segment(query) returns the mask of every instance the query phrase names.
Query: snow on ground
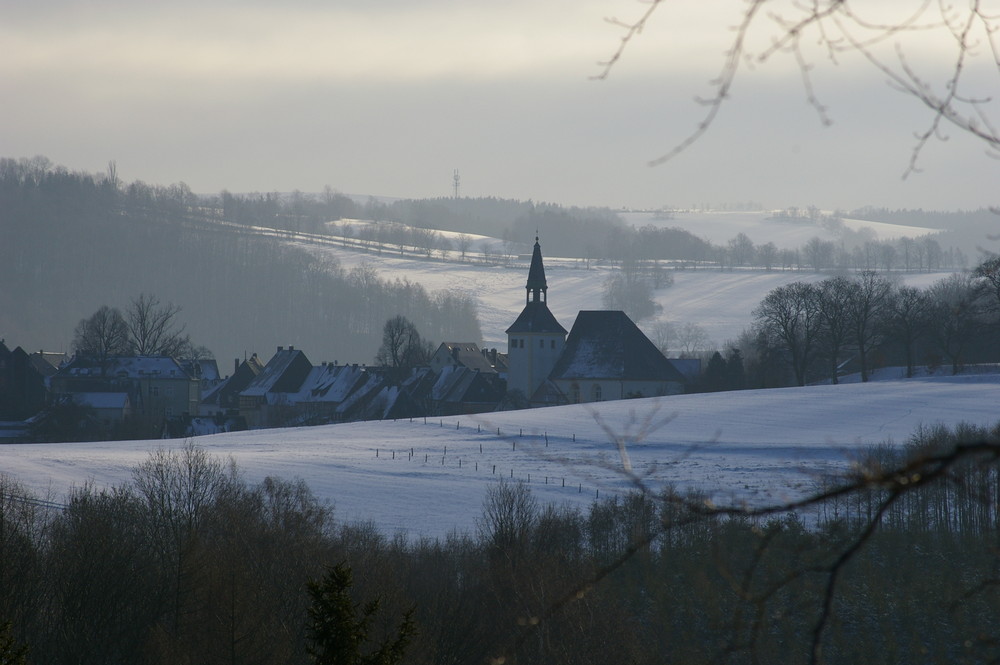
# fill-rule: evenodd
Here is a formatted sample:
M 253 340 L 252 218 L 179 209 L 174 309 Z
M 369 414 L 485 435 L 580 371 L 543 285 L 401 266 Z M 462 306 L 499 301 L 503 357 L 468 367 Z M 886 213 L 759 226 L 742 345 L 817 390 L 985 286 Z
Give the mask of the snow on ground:
M 635 472 L 653 489 L 670 483 L 678 488 L 708 491 L 717 501 L 784 501 L 810 491 L 820 476 L 846 467 L 868 445 L 889 441 L 904 443 L 919 425 L 996 422 L 1000 397 L 1000 372 L 953 377 L 935 376 L 857 384 L 677 396 L 427 420 L 366 422 L 308 428 L 256 431 L 199 437 L 193 442 L 215 456 L 233 459 L 251 482 L 271 476 L 305 480 L 319 498 L 333 502 L 340 520 L 370 520 L 386 533 L 439 537 L 454 530 L 474 532 L 487 486 L 501 477 L 524 480 L 541 502 L 586 506 L 595 499 L 628 490 L 631 481 L 622 473 L 622 459 L 608 432 L 621 436 Z M 183 441 L 152 441 L 9 445 L 0 447 L 0 469 L 40 494 L 60 502 L 71 487 L 91 482 L 100 487 L 127 482 L 131 469 L 156 449 L 181 447 Z
M 756 244 L 772 242 L 780 249 L 794 249 L 804 246 L 813 236 L 826 240 L 837 240 L 839 235 L 820 225 L 803 220 L 782 220 L 774 218 L 774 211 L 749 212 L 745 211 L 692 211 L 688 212 L 676 212 L 667 217 L 653 213 L 621 213 L 621 217 L 629 224 L 638 227 L 650 225 L 660 228 L 680 228 L 716 245 L 723 245 L 740 233 L 744 233 Z M 877 240 L 889 240 L 905 237 L 919 237 L 936 231 L 928 228 L 852 219 L 843 219 L 844 226 L 853 231 L 868 230 Z
M 518 316 L 525 304 L 525 286 L 529 264 L 528 258 L 522 258 L 507 266 L 398 256 L 387 250 L 380 254 L 346 249 L 336 244 L 324 245 L 302 244 L 303 249 L 335 259 L 347 270 L 366 262 L 372 264 L 383 277 L 405 279 L 422 285 L 429 291 L 453 289 L 474 295 L 479 303 L 478 313 L 486 347 L 506 351 L 507 340 L 504 332 Z M 735 339 L 751 323 L 753 310 L 770 290 L 797 281 L 816 282 L 831 276 L 812 272 L 750 269 L 726 271 L 713 268 L 673 271 L 674 285 L 654 291 L 654 299 L 663 308 L 659 319 L 676 324 L 693 323 L 702 327 L 716 346 Z M 581 261 L 549 255 L 544 243 L 542 248 L 548 286 L 548 307 L 568 331 L 580 310 L 603 309 L 602 296 L 604 282 L 611 270 L 607 265 L 592 263 L 589 268 Z M 925 287 L 948 273 L 913 273 L 902 278 L 905 283 Z M 648 335 L 656 321 L 638 322 Z

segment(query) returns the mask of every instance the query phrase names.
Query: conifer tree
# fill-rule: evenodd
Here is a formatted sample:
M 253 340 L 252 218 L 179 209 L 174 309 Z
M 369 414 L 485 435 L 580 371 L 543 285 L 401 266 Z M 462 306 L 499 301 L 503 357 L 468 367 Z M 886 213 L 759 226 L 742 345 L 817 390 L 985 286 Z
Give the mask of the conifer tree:
M 363 650 L 371 640 L 371 625 L 382 604 L 378 598 L 363 604 L 355 603 L 350 594 L 353 583 L 352 568 L 342 563 L 329 569 L 321 580 L 308 582 L 307 587 L 313 602 L 309 609 L 309 636 L 311 644 L 308 650 L 316 665 L 395 665 L 401 662 L 407 646 L 416 632 L 412 609 L 406 612 L 394 639 L 388 638 L 376 649 L 364 655 Z

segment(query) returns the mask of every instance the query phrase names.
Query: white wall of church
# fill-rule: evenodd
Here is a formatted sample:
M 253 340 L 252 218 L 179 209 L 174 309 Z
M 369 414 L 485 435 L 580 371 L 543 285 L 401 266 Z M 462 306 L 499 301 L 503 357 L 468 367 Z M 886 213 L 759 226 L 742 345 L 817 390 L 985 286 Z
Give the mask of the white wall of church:
M 520 390 L 527 398 L 531 397 L 541 384 L 549 375 L 564 347 L 565 341 L 562 335 L 535 335 L 522 333 L 508 336 L 508 390 Z

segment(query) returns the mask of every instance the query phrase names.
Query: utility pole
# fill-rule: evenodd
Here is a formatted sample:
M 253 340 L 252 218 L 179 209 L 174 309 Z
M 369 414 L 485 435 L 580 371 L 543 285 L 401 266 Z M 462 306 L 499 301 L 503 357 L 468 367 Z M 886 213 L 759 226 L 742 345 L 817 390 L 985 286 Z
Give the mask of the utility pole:
M 453 175 L 453 180 L 454 198 L 457 199 L 459 198 L 460 177 L 458 169 L 455 169 Z

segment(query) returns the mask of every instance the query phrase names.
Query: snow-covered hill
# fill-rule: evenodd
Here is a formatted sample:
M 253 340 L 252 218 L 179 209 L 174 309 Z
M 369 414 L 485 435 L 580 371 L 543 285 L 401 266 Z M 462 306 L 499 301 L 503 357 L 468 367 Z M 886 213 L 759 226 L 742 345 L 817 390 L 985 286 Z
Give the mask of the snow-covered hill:
M 333 237 L 320 242 L 302 239 L 290 241 L 309 251 L 337 261 L 339 265 L 349 270 L 363 263 L 371 264 L 383 277 L 406 279 L 422 285 L 429 291 L 454 289 L 474 295 L 479 303 L 479 316 L 485 345 L 506 351 L 506 329 L 517 317 L 524 305 L 528 255 L 523 255 L 507 266 L 484 264 L 478 255 L 470 254 L 463 263 L 455 250 L 431 259 L 402 255 L 390 249 L 362 251 L 355 247 L 346 247 Z M 676 324 L 692 323 L 703 328 L 715 346 L 736 338 L 750 323 L 752 311 L 770 290 L 797 281 L 818 281 L 830 275 L 811 272 L 751 269 L 724 271 L 715 269 L 673 271 L 674 285 L 657 290 L 653 296 L 663 310 L 658 319 L 641 321 L 639 325 L 649 334 L 660 320 Z M 602 309 L 603 286 L 611 268 L 603 264 L 559 257 L 557 248 L 548 245 L 541 239 L 548 283 L 548 306 L 561 324 L 569 330 L 579 310 Z M 944 277 L 946 273 L 912 273 L 900 277 L 907 285 L 924 286 Z M 478 242 L 489 243 L 490 239 L 481 236 Z M 772 228 L 768 237 L 778 237 Z M 916 227 L 897 227 L 905 230 Z
M 858 384 L 679 396 L 438 419 L 355 423 L 320 427 L 257 431 L 200 437 L 193 442 L 217 457 L 232 458 L 250 481 L 270 476 L 304 479 L 317 495 L 334 503 L 340 520 L 370 520 L 387 533 L 434 536 L 474 530 L 487 486 L 501 477 L 526 481 L 540 501 L 586 505 L 598 497 L 628 490 L 633 481 L 623 470 L 623 450 L 638 477 L 652 489 L 670 483 L 680 489 L 701 489 L 720 501 L 782 501 L 810 491 L 820 476 L 846 468 L 868 445 L 889 441 L 903 444 L 919 425 L 970 423 L 986 425 L 998 420 L 1000 373 L 956 376 L 936 376 Z M 177 448 L 182 440 L 92 443 L 11 445 L 0 447 L 0 469 L 51 500 L 62 501 L 70 487 L 91 481 L 100 487 L 127 482 L 131 469 L 158 448 Z

